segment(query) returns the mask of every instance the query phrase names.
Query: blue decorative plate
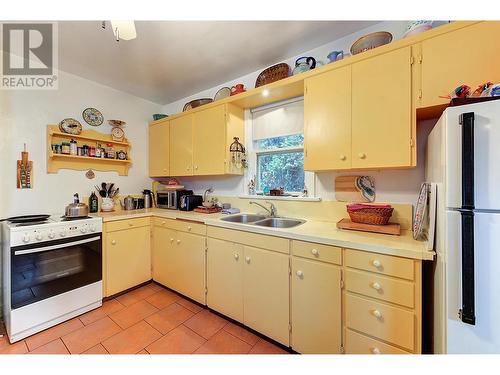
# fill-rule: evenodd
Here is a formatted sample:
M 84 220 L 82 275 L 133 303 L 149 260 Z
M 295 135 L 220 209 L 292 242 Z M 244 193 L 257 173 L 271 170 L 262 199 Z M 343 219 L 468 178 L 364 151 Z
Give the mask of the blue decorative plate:
M 98 110 L 94 108 L 87 108 L 83 111 L 82 116 L 86 123 L 92 126 L 100 126 L 103 122 L 104 119 L 102 113 Z

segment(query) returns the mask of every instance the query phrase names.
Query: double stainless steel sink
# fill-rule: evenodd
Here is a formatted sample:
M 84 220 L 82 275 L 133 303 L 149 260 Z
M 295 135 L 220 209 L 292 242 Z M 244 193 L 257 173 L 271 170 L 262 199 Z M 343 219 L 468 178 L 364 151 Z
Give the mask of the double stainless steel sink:
M 263 227 L 282 228 L 291 228 L 302 224 L 307 221 L 300 219 L 289 218 L 275 217 L 270 217 L 262 215 L 254 214 L 239 214 L 235 215 L 221 218 L 221 220 L 229 222 L 246 224 L 250 224 Z

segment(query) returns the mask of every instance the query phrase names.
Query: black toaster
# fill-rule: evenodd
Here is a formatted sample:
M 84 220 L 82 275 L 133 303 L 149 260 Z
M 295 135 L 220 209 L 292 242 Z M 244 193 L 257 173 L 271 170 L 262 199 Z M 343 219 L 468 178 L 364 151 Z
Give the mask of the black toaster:
M 191 211 L 198 207 L 198 206 L 202 206 L 203 198 L 201 195 L 183 195 L 180 197 L 180 201 L 179 210 L 186 211 Z

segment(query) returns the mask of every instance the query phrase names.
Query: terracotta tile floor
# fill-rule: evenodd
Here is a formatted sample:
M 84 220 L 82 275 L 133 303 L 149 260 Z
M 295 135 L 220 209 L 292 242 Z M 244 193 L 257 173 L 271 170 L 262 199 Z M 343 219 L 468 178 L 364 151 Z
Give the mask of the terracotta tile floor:
M 154 283 L 151 283 L 105 302 L 102 307 L 36 334 L 12 345 L 8 341 L 6 337 L 0 338 L 0 354 L 146 354 L 288 354 L 286 350 L 272 342 L 263 338 L 240 326 L 177 294 Z

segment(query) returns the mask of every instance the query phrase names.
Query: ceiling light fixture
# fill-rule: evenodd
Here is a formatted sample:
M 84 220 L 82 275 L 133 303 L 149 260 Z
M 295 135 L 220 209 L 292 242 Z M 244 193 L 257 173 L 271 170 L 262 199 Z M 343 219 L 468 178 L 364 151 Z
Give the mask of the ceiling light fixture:
M 112 30 L 114 34 L 117 43 L 120 39 L 125 40 L 131 40 L 136 38 L 137 36 L 135 25 L 134 21 L 119 21 L 114 20 L 110 21 Z M 105 29 L 106 27 L 106 22 L 102 20 L 102 28 Z

